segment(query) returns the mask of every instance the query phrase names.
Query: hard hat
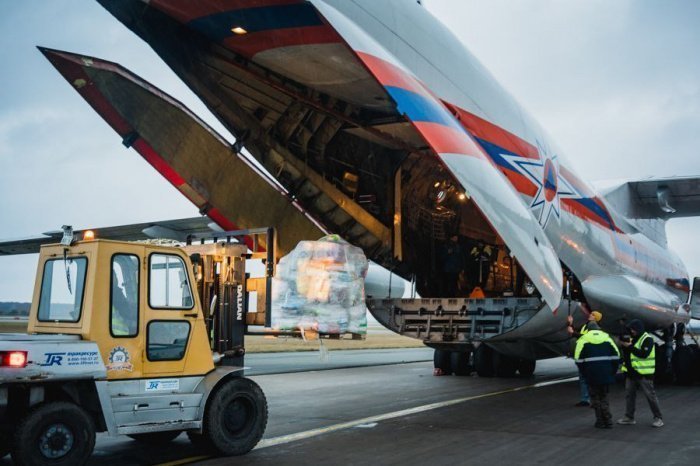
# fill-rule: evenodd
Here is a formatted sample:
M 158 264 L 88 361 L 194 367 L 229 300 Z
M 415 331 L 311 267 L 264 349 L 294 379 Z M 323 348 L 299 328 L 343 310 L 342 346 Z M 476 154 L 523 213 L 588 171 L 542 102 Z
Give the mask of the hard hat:
M 596 322 L 600 322 L 602 318 L 603 317 L 601 312 L 597 311 L 592 311 L 591 314 Z

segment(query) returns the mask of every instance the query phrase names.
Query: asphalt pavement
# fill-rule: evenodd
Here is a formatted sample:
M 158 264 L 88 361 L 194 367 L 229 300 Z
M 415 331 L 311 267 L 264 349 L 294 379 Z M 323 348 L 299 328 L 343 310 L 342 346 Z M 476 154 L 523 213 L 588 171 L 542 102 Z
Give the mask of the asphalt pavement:
M 318 359 L 319 353 L 250 355 L 246 362 L 260 374 L 251 376 L 265 391 L 269 406 L 269 420 L 265 436 L 257 448 L 242 458 L 210 458 L 197 451 L 183 435 L 167 446 L 142 445 L 125 437 L 113 438 L 100 434 L 90 465 L 198 464 L 279 465 L 306 463 L 331 464 L 519 464 L 589 464 L 594 465 L 696 464 L 700 453 L 700 443 L 696 431 L 697 408 L 700 404 L 700 387 L 663 386 L 658 390 L 666 426 L 660 429 L 651 428 L 651 415 L 642 396 L 638 397 L 638 424 L 634 426 L 616 426 L 611 430 L 595 429 L 592 409 L 573 407 L 578 398 L 575 366 L 571 360 L 561 358 L 539 362 L 535 377 L 510 379 L 448 376 L 433 377 L 431 361 L 383 364 L 390 360 L 402 361 L 421 356 L 420 350 L 397 350 L 338 351 L 331 355 L 331 361 L 353 367 L 331 368 Z M 623 415 L 624 395 L 622 386 L 614 386 L 611 393 L 611 405 L 615 417 Z M 278 373 L 280 364 L 295 372 Z M 10 464 L 7 457 L 0 464 Z

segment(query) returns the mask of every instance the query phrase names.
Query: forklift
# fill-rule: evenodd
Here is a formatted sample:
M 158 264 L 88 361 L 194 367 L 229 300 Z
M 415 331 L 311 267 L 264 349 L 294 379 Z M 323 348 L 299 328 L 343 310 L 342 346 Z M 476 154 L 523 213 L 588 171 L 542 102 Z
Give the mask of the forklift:
M 86 463 L 94 449 L 96 432 L 107 432 L 110 436 L 125 435 L 150 444 L 169 442 L 185 431 L 194 444 L 212 454 L 229 456 L 245 454 L 255 447 L 265 431 L 268 416 L 266 399 L 258 384 L 244 376 L 245 337 L 251 324 L 270 326 L 271 283 L 276 263 L 274 229 L 243 230 L 189 236 L 186 246 L 96 239 L 90 230 L 77 242 L 70 227 L 65 227 L 61 243 L 41 247 L 27 334 L 0 334 L 0 457 L 10 453 L 18 465 L 73 465 Z M 262 259 L 265 274 L 255 278 L 245 271 L 249 259 Z M 256 309 L 249 309 L 252 293 L 258 295 Z

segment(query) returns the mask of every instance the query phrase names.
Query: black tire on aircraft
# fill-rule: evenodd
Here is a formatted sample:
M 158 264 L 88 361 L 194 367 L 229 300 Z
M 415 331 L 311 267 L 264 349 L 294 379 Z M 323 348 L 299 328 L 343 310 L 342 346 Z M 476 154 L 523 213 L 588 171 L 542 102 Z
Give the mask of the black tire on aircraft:
M 206 444 L 219 454 L 225 456 L 236 456 L 245 454 L 254 448 L 261 438 L 265 430 L 268 416 L 267 401 L 261 389 L 256 383 L 249 379 L 241 377 L 236 377 L 228 380 L 210 396 L 210 400 L 207 404 L 203 426 L 203 434 L 206 439 Z
M 492 377 L 495 375 L 494 366 L 494 353 L 493 349 L 482 343 L 474 350 L 474 366 L 475 370 L 480 377 Z
M 157 445 L 162 445 L 167 444 L 172 441 L 179 436 L 183 432 L 180 430 L 175 430 L 171 431 L 151 432 L 147 433 L 133 434 L 127 435 L 132 439 L 144 444 Z
M 514 377 L 518 368 L 519 359 L 517 359 L 500 353 L 494 352 L 493 359 L 493 364 L 495 375 L 498 377 L 502 377 L 507 378 Z
M 473 368 L 470 362 L 470 351 L 452 351 L 450 355 L 451 357 L 451 367 L 454 375 L 459 376 L 469 376 L 473 372 Z
M 519 374 L 524 377 L 531 377 L 534 373 L 536 366 L 536 360 L 523 359 L 519 359 L 517 369 Z
M 442 375 L 451 375 L 453 372 L 451 360 L 451 351 L 439 349 L 434 349 L 434 368 L 442 370 Z
M 70 402 L 57 401 L 43 403 L 36 406 L 20 421 L 14 433 L 12 449 L 12 458 L 16 465 L 81 465 L 87 462 L 93 450 L 95 442 L 95 427 L 93 417 L 80 407 Z
M 691 348 L 686 345 L 681 345 L 675 348 L 672 361 L 673 363 L 673 370 L 676 383 L 680 385 L 692 385 L 694 377 L 693 371 L 694 367 L 694 356 L 692 348 Z
M 693 381 L 696 382 L 700 381 L 700 347 L 694 343 L 687 346 L 692 350 L 693 356 Z

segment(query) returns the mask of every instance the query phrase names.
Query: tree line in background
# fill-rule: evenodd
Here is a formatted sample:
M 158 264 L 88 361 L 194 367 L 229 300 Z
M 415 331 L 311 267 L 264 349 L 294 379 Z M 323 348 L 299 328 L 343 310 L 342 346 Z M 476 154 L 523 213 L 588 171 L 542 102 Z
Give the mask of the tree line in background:
M 28 316 L 29 309 L 31 303 L 11 302 L 0 302 L 0 316 Z

